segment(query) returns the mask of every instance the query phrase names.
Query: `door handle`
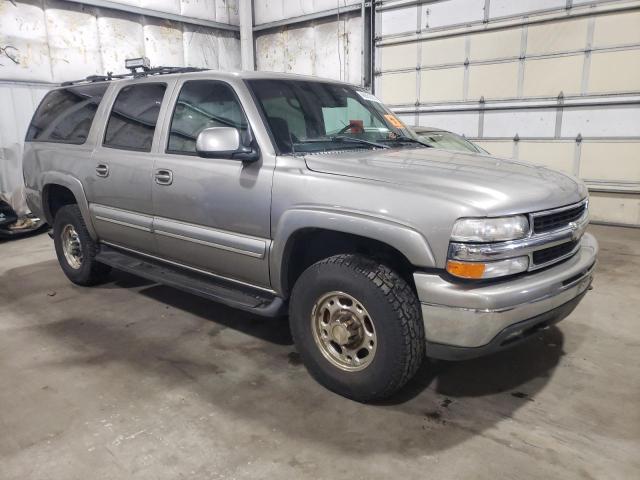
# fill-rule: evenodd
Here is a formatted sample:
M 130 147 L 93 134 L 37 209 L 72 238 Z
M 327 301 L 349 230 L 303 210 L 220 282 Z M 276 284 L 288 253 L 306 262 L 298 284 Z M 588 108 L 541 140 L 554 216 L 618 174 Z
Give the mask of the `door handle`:
M 107 164 L 97 164 L 96 168 L 96 172 L 97 176 L 103 177 L 107 177 L 109 174 L 109 168 Z
M 165 169 L 157 169 L 154 174 L 155 182 L 160 185 L 171 185 L 173 180 L 173 174 L 171 170 Z

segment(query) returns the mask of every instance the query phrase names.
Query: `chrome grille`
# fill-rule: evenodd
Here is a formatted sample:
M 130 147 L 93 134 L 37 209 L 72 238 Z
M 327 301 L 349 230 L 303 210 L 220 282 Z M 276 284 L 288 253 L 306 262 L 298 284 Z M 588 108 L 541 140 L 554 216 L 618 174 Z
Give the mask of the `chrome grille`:
M 551 247 L 535 251 L 532 254 L 532 260 L 534 265 L 539 266 L 549 264 L 550 262 L 554 262 L 562 258 L 571 254 L 578 246 L 580 244 L 580 240 L 575 240 Z
M 574 222 L 580 219 L 587 208 L 586 201 L 576 206 L 571 206 L 564 209 L 557 210 L 549 213 L 541 213 L 533 215 L 533 233 L 538 234 L 562 228 L 568 226 L 570 222 Z

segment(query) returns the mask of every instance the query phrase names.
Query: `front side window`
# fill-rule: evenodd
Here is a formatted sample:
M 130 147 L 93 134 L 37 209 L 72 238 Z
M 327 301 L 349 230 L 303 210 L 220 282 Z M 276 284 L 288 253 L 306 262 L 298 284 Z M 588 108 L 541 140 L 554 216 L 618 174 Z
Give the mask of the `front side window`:
M 53 90 L 44 97 L 34 115 L 26 135 L 26 141 L 38 141 L 74 144 L 79 145 L 85 143 L 98 107 L 109 84 L 105 83 L 100 83 Z
M 196 154 L 196 139 L 202 130 L 212 127 L 232 127 L 240 130 L 243 143 L 247 134 L 247 121 L 238 99 L 229 85 L 218 81 L 204 80 L 187 81 L 183 86 L 178 97 L 171 122 L 167 151 L 167 153 Z
M 156 125 L 166 88 L 166 84 L 154 83 L 145 83 L 125 87 L 120 90 L 112 108 L 107 125 L 103 146 L 114 148 L 150 152 Z
M 373 148 L 411 145 L 415 147 L 424 147 L 412 131 L 405 126 L 402 122 L 373 95 L 348 85 L 328 82 L 299 80 L 267 79 L 247 81 L 263 113 L 280 153 L 298 153 L 337 150 L 353 148 Z

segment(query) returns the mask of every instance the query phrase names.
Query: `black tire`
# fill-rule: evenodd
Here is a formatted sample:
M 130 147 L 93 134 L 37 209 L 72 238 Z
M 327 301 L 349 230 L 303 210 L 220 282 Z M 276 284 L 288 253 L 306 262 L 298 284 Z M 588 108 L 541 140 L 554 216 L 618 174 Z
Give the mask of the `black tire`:
M 98 244 L 92 239 L 87 229 L 79 208 L 76 204 L 62 206 L 58 211 L 55 216 L 53 227 L 54 243 L 57 257 L 61 267 L 66 276 L 74 283 L 78 285 L 87 286 L 95 285 L 105 281 L 111 269 L 109 266 L 97 262 L 95 258 L 99 248 Z M 63 248 L 62 234 L 65 228 L 70 225 L 77 233 L 80 244 L 80 249 L 82 253 L 82 258 L 81 263 L 78 268 L 74 268 L 66 258 Z
M 327 388 L 339 394 L 357 401 L 364 402 L 387 398 L 397 391 L 411 379 L 423 361 L 425 353 L 424 327 L 417 297 L 407 282 L 391 269 L 363 256 L 348 254 L 341 254 L 319 261 L 305 270 L 295 284 L 290 301 L 290 327 L 296 346 L 307 369 L 316 380 Z M 377 348 L 370 364 L 360 371 L 346 371 L 337 367 L 327 359 L 314 339 L 312 316 L 314 305 L 323 295 L 335 291 L 343 292 L 357 299 L 369 314 L 375 326 Z

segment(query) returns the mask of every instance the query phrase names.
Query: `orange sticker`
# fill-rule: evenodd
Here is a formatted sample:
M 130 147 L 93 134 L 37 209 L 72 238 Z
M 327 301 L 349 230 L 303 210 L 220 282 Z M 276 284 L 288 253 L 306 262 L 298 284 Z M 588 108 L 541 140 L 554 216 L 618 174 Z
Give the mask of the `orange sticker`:
M 391 125 L 397 128 L 405 128 L 404 124 L 395 116 L 391 114 L 385 114 L 384 117 Z

